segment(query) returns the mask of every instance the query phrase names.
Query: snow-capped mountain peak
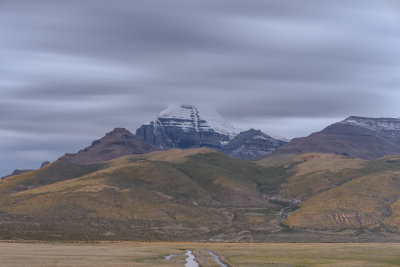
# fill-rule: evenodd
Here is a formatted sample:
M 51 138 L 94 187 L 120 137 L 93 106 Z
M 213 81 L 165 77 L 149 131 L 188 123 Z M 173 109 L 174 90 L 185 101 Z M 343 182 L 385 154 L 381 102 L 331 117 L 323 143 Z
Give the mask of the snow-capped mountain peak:
M 280 140 L 275 139 L 259 131 L 255 130 L 242 131 L 236 128 L 230 123 L 223 119 L 221 115 L 214 111 L 209 109 L 201 109 L 195 106 L 184 104 L 169 107 L 159 113 L 156 119 L 149 123 L 146 123 L 136 130 L 136 135 L 147 142 L 161 149 L 179 148 L 181 149 L 203 147 L 210 147 L 234 157 L 245 159 L 251 159 L 257 156 L 264 155 L 270 153 L 278 147 L 286 143 Z
M 176 105 L 168 108 L 159 113 L 156 119 L 149 123 L 145 123 L 136 131 L 136 135 L 151 144 L 162 149 L 167 149 L 175 147 L 182 148 L 186 148 L 201 147 L 205 146 L 220 149 L 241 131 L 233 126 L 233 125 L 225 121 L 218 113 L 207 110 L 201 110 L 197 107 L 192 105 Z
M 161 120 L 169 126 L 174 126 L 179 127 L 186 131 L 194 130 L 198 132 L 213 131 L 225 135 L 229 136 L 229 138 L 232 138 L 241 132 L 241 130 L 236 128 L 230 123 L 224 120 L 221 115 L 214 111 L 208 110 L 202 110 L 197 107 L 192 105 L 185 104 L 181 105 L 171 106 L 159 113 L 157 117 L 158 120 Z

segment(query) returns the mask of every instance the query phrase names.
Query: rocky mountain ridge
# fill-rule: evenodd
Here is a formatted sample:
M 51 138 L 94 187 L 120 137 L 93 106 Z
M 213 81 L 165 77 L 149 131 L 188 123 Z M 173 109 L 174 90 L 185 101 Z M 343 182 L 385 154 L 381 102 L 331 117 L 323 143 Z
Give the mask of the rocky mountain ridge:
M 228 144 L 223 147 L 222 151 L 226 154 L 232 157 L 241 159 L 246 160 L 252 160 L 258 157 L 270 154 L 279 147 L 283 146 L 286 142 L 281 140 L 275 139 L 259 130 L 250 129 L 249 131 L 242 132 L 232 139 Z
M 197 107 L 189 105 L 181 105 L 168 108 L 160 113 L 154 121 L 144 124 L 136 130 L 136 135 L 145 141 L 159 148 L 164 150 L 172 148 L 190 148 L 207 146 L 219 149 L 225 144 L 229 142 L 232 137 L 238 134 L 237 130 L 218 116 L 208 117 L 200 113 Z
M 400 154 L 400 119 L 390 118 L 371 118 L 351 116 L 340 122 L 332 124 L 321 131 L 302 138 L 294 138 L 287 144 L 279 148 L 271 154 L 273 155 L 282 154 L 297 154 L 313 152 L 320 153 L 329 153 L 342 155 L 351 157 L 369 159 L 375 159 L 386 156 Z
M 210 111 L 201 111 L 197 107 L 190 105 L 181 105 L 168 108 L 160 113 L 154 121 L 144 124 L 136 130 L 136 135 L 145 141 L 163 150 L 174 148 L 186 149 L 189 148 L 208 147 L 216 149 L 233 157 L 249 160 L 258 156 L 269 154 L 278 147 L 282 146 L 285 142 L 271 137 L 259 131 L 252 130 L 246 131 L 241 131 L 235 128 L 231 123 L 227 122 L 218 114 L 214 112 L 210 116 Z
M 119 157 L 132 154 L 143 154 L 158 150 L 155 147 L 145 142 L 124 128 L 116 128 L 100 139 L 93 141 L 89 147 L 85 148 L 74 154 L 66 154 L 59 159 L 62 160 L 82 164 L 101 162 L 113 159 Z
M 374 118 L 351 116 L 340 122 L 343 124 L 347 124 L 357 126 L 371 130 L 376 132 L 382 135 L 386 135 L 392 137 L 400 137 L 400 119 L 394 118 Z

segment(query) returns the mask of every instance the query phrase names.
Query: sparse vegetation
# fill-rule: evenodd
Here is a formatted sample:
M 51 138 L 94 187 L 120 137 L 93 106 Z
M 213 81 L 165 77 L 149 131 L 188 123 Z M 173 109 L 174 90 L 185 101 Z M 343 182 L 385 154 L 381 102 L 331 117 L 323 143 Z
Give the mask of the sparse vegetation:
M 105 163 L 85 165 L 59 161 L 39 170 L 6 179 L 0 182 L 0 239 L 72 240 L 111 240 L 176 241 L 180 240 L 197 241 L 217 240 L 238 241 L 302 241 L 306 242 L 321 241 L 398 241 L 399 217 L 400 161 L 395 156 L 375 161 L 369 161 L 325 154 L 308 154 L 286 157 L 279 156 L 256 163 L 234 159 L 210 149 L 199 149 L 161 151 L 135 156 L 125 156 Z M 328 231 L 351 231 L 332 233 Z

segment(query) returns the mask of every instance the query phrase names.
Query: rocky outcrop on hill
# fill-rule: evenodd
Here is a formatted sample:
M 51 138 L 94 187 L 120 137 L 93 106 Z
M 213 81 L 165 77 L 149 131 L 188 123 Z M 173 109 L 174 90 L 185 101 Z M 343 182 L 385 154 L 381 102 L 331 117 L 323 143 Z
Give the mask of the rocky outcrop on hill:
M 32 169 L 15 169 L 12 173 L 1 178 L 1 179 L 14 176 L 26 173 L 32 171 Z
M 0 178 L 1 179 L 9 177 L 15 176 L 26 173 L 34 170 L 32 169 L 16 169 L 10 174 Z M 48 161 L 42 163 L 40 168 L 42 168 L 46 166 L 52 164 Z
M 127 130 L 123 128 L 115 128 L 114 130 L 106 134 L 103 138 L 96 140 L 88 147 L 74 154 L 66 154 L 59 160 L 65 160 L 71 162 L 82 164 L 90 163 L 101 162 L 109 160 L 126 155 L 133 154 L 142 154 L 151 152 L 157 150 L 154 146 L 150 145 Z
M 46 161 L 42 163 L 40 168 L 43 168 L 51 164 L 50 161 Z

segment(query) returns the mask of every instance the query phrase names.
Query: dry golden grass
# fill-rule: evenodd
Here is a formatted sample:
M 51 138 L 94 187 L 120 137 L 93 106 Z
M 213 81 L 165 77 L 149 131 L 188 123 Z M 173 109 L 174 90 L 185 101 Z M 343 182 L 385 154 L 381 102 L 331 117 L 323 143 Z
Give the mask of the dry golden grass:
M 295 176 L 301 176 L 307 174 L 325 171 L 338 172 L 344 169 L 352 168 L 359 169 L 364 167 L 368 162 L 367 160 L 357 159 L 350 158 L 334 154 L 314 153 L 307 153 L 298 155 L 286 154 L 269 157 L 256 162 L 261 166 L 265 167 L 282 166 L 286 166 L 288 167 L 295 164 L 296 165 L 295 169 L 296 173 Z
M 388 232 L 400 229 L 400 203 L 399 199 L 400 178 L 400 162 L 394 157 L 376 161 L 368 161 L 327 154 L 310 153 L 302 155 L 281 155 L 261 161 L 260 165 L 274 163 L 269 167 L 263 168 L 254 163 L 233 159 L 207 148 L 198 149 L 159 151 L 143 155 L 121 157 L 99 165 L 87 166 L 58 161 L 38 171 L 0 181 L 0 214 L 2 221 L 1 237 L 10 239 L 69 240 L 103 240 L 106 233 L 114 233 L 106 240 L 146 240 L 150 241 L 165 240 L 215 240 L 215 233 L 221 234 L 217 240 L 241 241 L 250 240 L 241 233 L 245 230 L 254 232 L 258 241 L 268 240 L 268 234 L 275 235 L 276 231 L 284 229 L 280 223 L 289 214 L 286 225 L 297 230 L 329 230 L 356 229 L 379 226 L 389 227 L 380 229 Z M 314 241 L 324 241 L 327 239 L 306 239 Z M 201 233 L 192 229 L 203 229 Z M 303 201 L 298 209 L 299 200 Z M 259 213 L 255 208 L 262 208 Z M 367 239 L 373 241 L 382 239 Z
M 352 176 L 357 175 L 358 171 L 367 166 L 368 161 L 359 159 L 351 159 L 336 155 L 330 154 L 306 153 L 293 158 L 293 163 L 297 163 L 293 168 L 294 173 L 281 188 L 280 194 L 296 196 L 303 199 L 322 192 L 334 187 L 346 181 L 351 179 Z
M 173 149 L 166 151 L 160 151 L 152 152 L 148 154 L 146 154 L 146 158 L 151 161 L 160 161 L 171 162 L 180 163 L 184 162 L 187 158 L 194 155 L 212 153 L 218 153 L 214 150 L 209 148 L 205 148 L 184 149 L 186 150 L 177 149 Z
M 367 160 L 346 158 L 338 155 L 331 154 L 311 153 L 299 155 L 294 158 L 294 162 L 303 162 L 296 167 L 297 171 L 295 176 L 301 176 L 306 174 L 324 171 L 337 172 L 341 171 L 345 169 L 360 169 L 364 167 L 368 162 Z
M 391 204 L 391 209 L 392 213 L 390 217 L 387 217 L 384 221 L 385 224 L 391 226 L 391 227 L 400 228 L 400 199 L 398 199 L 398 200 Z
M 283 165 L 287 164 L 291 164 L 296 156 L 297 155 L 291 154 L 282 154 L 280 155 L 276 155 L 265 158 L 261 160 L 257 161 L 257 164 L 264 167 L 271 167 Z
M 400 181 L 400 173 L 393 171 L 391 172 L 387 171 L 382 173 L 364 176 L 350 181 L 342 185 L 317 195 L 304 202 L 300 205 L 300 209 L 291 214 L 285 222 L 286 225 L 293 227 L 323 230 L 338 230 L 346 228 L 354 228 L 377 224 L 383 221 L 387 209 L 391 199 L 396 199 L 398 196 L 398 188 Z M 399 210 L 393 209 L 393 217 Z
M 218 266 L 207 254 L 207 250 L 211 250 L 218 255 L 231 266 L 355 266 L 400 266 L 400 244 L 387 244 L 367 243 L 363 244 L 345 243 L 328 244 L 324 243 L 300 244 L 282 243 L 155 243 L 113 242 L 115 243 L 95 243 L 91 244 L 79 243 L 0 243 L 0 266 L 57 266 L 61 267 L 72 266 L 82 266 L 86 267 L 97 266 L 184 266 L 185 260 L 184 254 L 186 249 L 192 250 L 203 266 Z M 171 254 L 178 255 L 170 260 L 165 260 L 164 257 Z
M 78 244 L 70 243 L 64 244 L 58 243 L 54 244 L 44 243 L 0 243 L 0 266 L 30 266 L 35 267 L 60 266 L 80 266 L 84 267 L 95 266 L 168 266 L 175 266 L 175 261 L 168 262 L 162 259 L 165 255 L 176 254 L 183 254 L 183 251 L 172 247 L 157 244 L 149 245 L 144 243 L 126 244 L 122 243 L 88 244 Z

